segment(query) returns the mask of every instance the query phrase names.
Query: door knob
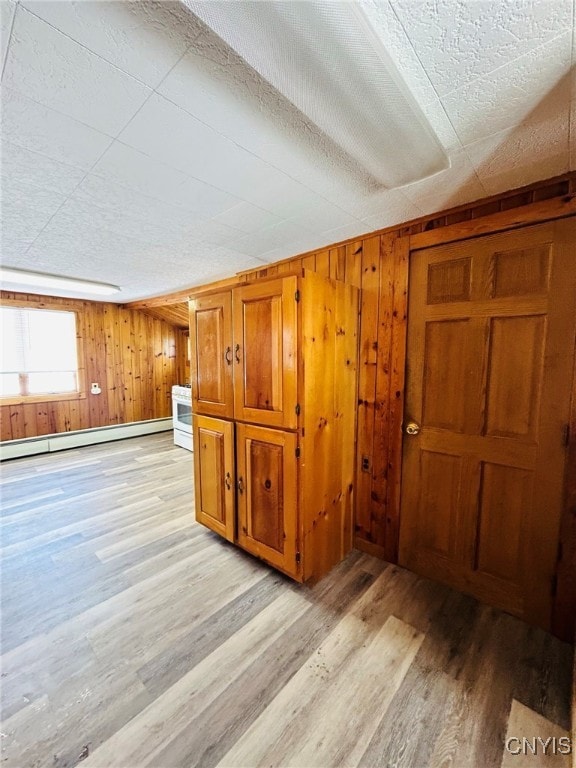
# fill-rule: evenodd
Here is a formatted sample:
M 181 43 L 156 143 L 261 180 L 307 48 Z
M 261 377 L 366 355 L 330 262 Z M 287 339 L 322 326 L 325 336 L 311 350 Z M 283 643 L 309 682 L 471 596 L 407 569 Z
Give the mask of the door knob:
M 419 434 L 420 430 L 420 425 L 415 422 L 411 421 L 406 424 L 405 431 L 407 435 L 413 436 Z

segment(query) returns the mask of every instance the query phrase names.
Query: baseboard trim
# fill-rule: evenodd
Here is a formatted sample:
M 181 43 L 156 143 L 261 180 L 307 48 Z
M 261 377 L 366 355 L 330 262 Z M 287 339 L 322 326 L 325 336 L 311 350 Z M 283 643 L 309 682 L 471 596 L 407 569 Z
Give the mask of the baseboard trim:
M 101 427 L 20 439 L 0 443 L 0 461 L 63 450 L 144 435 L 173 430 L 172 417 L 164 418 Z

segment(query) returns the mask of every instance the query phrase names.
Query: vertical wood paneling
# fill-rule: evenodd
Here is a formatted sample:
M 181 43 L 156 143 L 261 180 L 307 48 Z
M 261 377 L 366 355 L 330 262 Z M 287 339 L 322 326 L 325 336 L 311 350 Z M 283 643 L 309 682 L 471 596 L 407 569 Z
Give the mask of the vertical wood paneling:
M 345 246 L 345 281 L 350 284 L 361 289 L 362 271 L 362 240 L 350 243 Z
M 178 383 L 182 385 L 191 382 L 190 362 L 188 358 L 188 345 L 189 333 L 181 329 L 178 329 L 176 335 L 176 345 L 177 361 L 176 366 Z
M 22 306 L 69 309 L 77 312 L 77 330 L 81 355 L 78 361 L 86 396 L 77 399 L 53 400 L 0 406 L 1 437 L 2 441 L 108 425 L 171 416 L 171 386 L 183 382 L 190 376 L 185 374 L 186 358 L 186 337 L 185 332 L 159 319 L 113 304 L 2 292 L 2 301 L 18 301 Z M 90 395 L 90 384 L 98 383 L 102 391 L 100 395 Z
M 12 439 L 12 430 L 11 425 L 10 410 L 9 406 L 2 406 L 0 410 L 0 439 L 4 441 Z
M 319 274 L 325 277 L 330 277 L 330 252 L 328 249 L 323 251 L 316 253 L 316 260 L 315 271 Z
M 392 332 L 389 368 L 390 372 L 389 401 L 387 406 L 390 411 L 388 441 L 388 473 L 386 521 L 384 547 L 386 558 L 394 562 L 397 560 L 400 517 L 400 493 L 402 450 L 402 425 L 404 414 L 404 399 L 406 355 L 407 309 L 409 243 L 408 238 L 399 238 L 393 243 L 394 283 L 392 321 Z
M 338 247 L 330 249 L 329 253 L 330 261 L 330 277 L 337 280 L 345 281 L 346 277 L 346 246 L 338 246 Z
M 361 322 L 359 347 L 358 426 L 357 486 L 356 525 L 356 538 L 372 543 L 372 507 L 371 489 L 373 453 L 376 380 L 376 369 L 378 361 L 378 351 L 377 340 L 379 309 L 380 241 L 380 237 L 376 236 L 363 241 L 362 251 L 361 284 Z
M 316 257 L 313 253 L 301 258 L 301 264 L 304 269 L 315 270 L 316 268 Z
M 392 335 L 394 295 L 394 260 L 393 256 L 394 236 L 381 235 L 381 266 L 379 286 L 379 307 L 377 333 L 377 346 L 378 350 L 376 372 L 373 450 L 371 499 L 372 503 L 372 515 L 370 533 L 370 540 L 380 547 L 384 547 L 386 529 L 390 417 L 390 354 Z

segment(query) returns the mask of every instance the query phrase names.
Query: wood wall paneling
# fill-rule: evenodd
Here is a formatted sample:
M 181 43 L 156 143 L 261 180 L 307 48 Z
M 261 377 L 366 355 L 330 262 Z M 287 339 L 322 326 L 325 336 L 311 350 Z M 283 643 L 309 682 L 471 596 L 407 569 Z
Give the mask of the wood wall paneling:
M 0 406 L 1 437 L 2 441 L 171 416 L 171 388 L 173 384 L 185 382 L 189 377 L 186 371 L 187 349 L 186 332 L 171 324 L 138 310 L 130 309 L 115 304 L 2 292 L 0 304 L 71 310 L 77 313 L 77 329 L 79 340 L 79 366 L 85 389 L 84 397 L 69 399 L 54 399 L 38 402 L 30 401 Z M 98 396 L 90 394 L 91 382 L 98 382 L 102 391 Z
M 362 319 L 359 340 L 359 372 L 356 499 L 357 514 L 355 536 L 355 546 L 394 561 L 396 557 L 399 512 L 401 429 L 403 413 L 406 319 L 406 295 L 409 238 L 413 247 L 473 236 L 496 230 L 574 214 L 576 210 L 576 174 L 572 173 L 490 198 L 426 217 L 317 251 L 297 256 L 256 271 L 242 273 L 225 281 L 203 287 L 202 291 L 259 279 L 301 268 L 319 271 L 362 288 Z M 150 419 L 164 406 L 162 395 L 149 387 L 156 370 L 155 355 L 139 353 L 143 413 Z M 102 315 L 92 314 L 89 319 L 95 325 L 91 337 L 101 339 L 100 346 L 92 344 L 86 354 L 86 381 L 98 380 L 98 364 L 106 344 L 107 323 Z M 574 563 L 576 543 L 576 514 L 568 490 L 563 543 L 564 563 Z M 26 419 L 22 408 L 2 407 L 2 440 L 17 434 L 24 436 Z M 132 303 L 125 309 L 164 312 L 166 306 L 186 301 L 190 290 Z M 54 430 L 58 408 L 54 403 L 37 404 L 36 421 L 39 435 Z M 574 612 L 575 588 L 561 586 L 570 579 L 569 566 L 560 568 L 558 594 L 571 594 L 563 599 L 562 610 Z M 83 416 L 81 405 L 79 418 L 101 423 L 108 406 L 103 392 L 97 405 L 89 398 L 87 414 Z M 181 338 L 176 341 L 176 379 L 180 382 L 187 379 Z M 150 315 L 145 318 L 140 336 L 154 338 L 154 318 Z M 567 482 L 576 475 L 576 458 L 572 449 Z M 366 471 L 362 469 L 362 457 L 369 459 Z M 115 401 L 111 410 L 118 416 L 120 410 Z M 115 389 L 106 392 L 114 400 Z

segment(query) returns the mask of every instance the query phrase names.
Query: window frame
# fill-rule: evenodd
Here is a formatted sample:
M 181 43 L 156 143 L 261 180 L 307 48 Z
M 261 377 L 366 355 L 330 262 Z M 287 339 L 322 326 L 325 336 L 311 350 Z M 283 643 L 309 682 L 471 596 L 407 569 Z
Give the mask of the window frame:
M 84 314 L 76 308 L 68 305 L 64 302 L 30 301 L 24 301 L 16 299 L 1 298 L 0 307 L 15 308 L 26 310 L 37 310 L 66 312 L 75 314 L 76 330 L 76 346 L 78 367 L 77 374 L 77 380 L 78 390 L 74 392 L 20 395 L 13 395 L 5 397 L 0 396 L 0 405 L 20 405 L 49 402 L 85 400 L 87 396 L 86 389 L 86 365 L 84 353 Z

